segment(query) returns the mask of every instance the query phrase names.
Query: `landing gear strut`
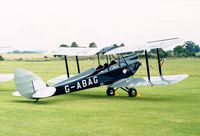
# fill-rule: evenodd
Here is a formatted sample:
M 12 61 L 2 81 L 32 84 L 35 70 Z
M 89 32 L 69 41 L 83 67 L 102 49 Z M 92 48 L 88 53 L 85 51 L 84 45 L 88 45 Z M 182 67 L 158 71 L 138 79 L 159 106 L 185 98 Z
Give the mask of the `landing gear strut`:
M 40 98 L 36 98 L 35 104 L 36 103 L 37 103 L 39 99 Z

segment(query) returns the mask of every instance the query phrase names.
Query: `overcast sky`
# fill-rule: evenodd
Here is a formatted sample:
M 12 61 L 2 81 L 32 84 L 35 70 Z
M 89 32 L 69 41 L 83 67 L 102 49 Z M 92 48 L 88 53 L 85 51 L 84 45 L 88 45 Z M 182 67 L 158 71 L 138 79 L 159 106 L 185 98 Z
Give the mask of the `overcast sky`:
M 91 42 L 95 41 L 98 46 L 106 46 L 115 43 L 124 43 L 133 46 L 137 43 L 152 40 L 174 37 L 180 37 L 186 40 L 192 40 L 199 44 L 200 42 L 200 0 L 97 0 L 21 0 L 0 0 L 0 46 L 10 46 L 17 49 L 51 49 L 57 47 L 61 44 L 71 44 L 72 41 L 76 41 L 79 45 L 84 46 Z

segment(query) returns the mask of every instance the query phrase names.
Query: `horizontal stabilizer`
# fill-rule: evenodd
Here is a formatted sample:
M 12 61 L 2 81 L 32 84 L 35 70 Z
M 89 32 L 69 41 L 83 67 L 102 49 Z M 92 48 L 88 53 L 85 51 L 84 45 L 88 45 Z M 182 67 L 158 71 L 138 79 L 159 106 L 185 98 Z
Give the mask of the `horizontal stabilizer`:
M 21 96 L 21 94 L 17 91 L 15 91 L 15 93 L 14 91 L 12 95 L 15 96 Z
M 33 73 L 24 69 L 17 69 L 14 74 L 14 77 L 16 88 L 18 91 L 18 92 L 20 95 L 30 99 L 41 98 L 43 98 L 51 96 L 55 93 L 55 88 L 53 87 L 47 87 L 45 82 L 39 77 Z M 12 94 L 15 95 L 17 95 L 17 93 Z
M 128 78 L 120 80 L 116 82 L 109 86 L 110 87 L 128 87 L 145 86 L 157 86 L 166 85 L 175 84 L 183 80 L 189 76 L 185 74 L 180 74 L 182 75 L 174 75 L 158 76 L 153 76 L 151 77 L 151 81 L 150 83 L 147 77 L 141 78 Z
M 14 74 L 0 74 L 0 82 L 6 82 L 12 80 L 14 78 Z
M 34 98 L 44 98 L 52 96 L 56 91 L 55 87 L 47 87 L 45 88 L 44 88 L 35 92 L 32 96 Z

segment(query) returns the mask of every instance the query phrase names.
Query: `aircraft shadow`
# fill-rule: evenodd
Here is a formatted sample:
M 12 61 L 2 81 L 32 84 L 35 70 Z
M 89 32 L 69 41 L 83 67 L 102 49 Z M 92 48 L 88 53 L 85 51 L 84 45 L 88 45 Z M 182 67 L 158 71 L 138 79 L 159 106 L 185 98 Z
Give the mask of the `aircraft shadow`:
M 51 104 L 63 101 L 65 100 L 59 99 L 53 99 L 55 100 L 48 99 L 44 99 L 38 100 L 36 103 L 35 100 L 30 100 L 26 99 L 28 100 L 12 100 L 9 102 L 19 103 L 23 104 L 27 104 L 40 105 Z
M 38 100 L 35 104 L 35 100 L 17 100 L 11 100 L 10 102 L 18 103 L 31 104 L 43 105 L 48 104 L 52 104 L 61 102 L 66 101 L 80 101 L 82 99 L 101 99 L 113 101 L 113 100 L 132 101 L 140 101 L 159 102 L 164 102 L 171 101 L 169 102 L 177 101 L 174 97 L 170 97 L 160 96 L 162 97 L 154 96 L 143 96 L 137 97 L 119 96 L 110 96 L 95 94 L 83 94 L 76 93 L 72 94 L 69 94 L 72 96 L 68 98 L 66 98 L 70 95 L 67 95 L 67 97 L 63 99 L 64 98 L 59 98 L 59 96 L 53 99 L 50 98 Z
M 148 96 L 142 96 L 136 97 L 120 96 L 108 96 L 104 95 L 92 94 L 80 94 L 76 93 L 78 94 L 72 94 L 75 96 L 81 98 L 88 99 L 86 98 L 90 99 L 88 98 L 97 99 L 105 99 L 110 100 L 117 99 L 124 100 L 128 101 L 126 100 L 137 101 L 148 101 L 157 102 L 172 101 L 177 101 L 173 98 L 175 97 L 168 98 L 170 97 L 160 96 L 162 97 L 155 96 L 157 97 L 153 96 L 154 97 Z

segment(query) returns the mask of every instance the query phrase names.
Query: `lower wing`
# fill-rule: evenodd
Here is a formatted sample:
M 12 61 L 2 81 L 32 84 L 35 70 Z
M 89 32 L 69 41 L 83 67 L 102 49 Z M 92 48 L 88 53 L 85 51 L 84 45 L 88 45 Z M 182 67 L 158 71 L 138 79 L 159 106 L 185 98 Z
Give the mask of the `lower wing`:
M 115 87 L 128 87 L 145 86 L 157 86 L 166 85 L 175 84 L 183 80 L 189 76 L 186 74 L 181 74 L 179 75 L 174 75 L 158 76 L 151 76 L 151 80 L 149 81 L 147 77 L 139 78 L 130 78 L 122 79 L 116 82 L 115 82 L 108 87 L 110 87 L 114 88 Z
M 0 74 L 0 82 L 6 82 L 12 80 L 14 77 L 14 75 L 12 74 Z

